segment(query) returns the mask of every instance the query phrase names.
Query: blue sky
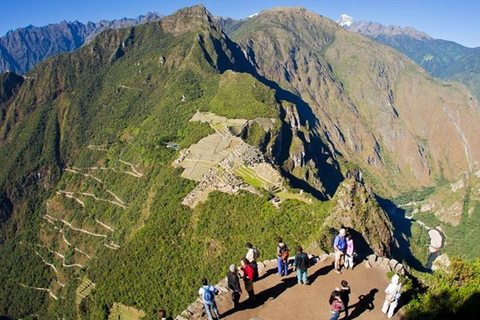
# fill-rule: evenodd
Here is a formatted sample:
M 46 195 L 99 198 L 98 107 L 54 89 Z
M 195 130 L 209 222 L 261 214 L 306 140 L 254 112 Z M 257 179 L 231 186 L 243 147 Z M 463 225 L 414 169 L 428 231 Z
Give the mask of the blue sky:
M 274 1 L 268 0 L 211 1 L 163 0 L 0 0 L 0 36 L 4 35 L 8 30 L 26 26 L 30 24 L 40 26 L 65 20 L 70 21 L 77 20 L 83 22 L 126 17 L 134 17 L 149 12 L 157 12 L 164 15 L 168 15 L 181 8 L 199 3 L 203 3 L 212 14 L 237 18 L 243 18 L 262 10 L 280 6 L 301 6 L 334 20 L 344 13 L 353 16 L 355 20 L 366 20 L 405 27 L 409 26 L 425 32 L 436 38 L 451 40 L 470 47 L 480 46 L 480 0 L 339 0 L 310 0 L 298 1 L 278 0 Z

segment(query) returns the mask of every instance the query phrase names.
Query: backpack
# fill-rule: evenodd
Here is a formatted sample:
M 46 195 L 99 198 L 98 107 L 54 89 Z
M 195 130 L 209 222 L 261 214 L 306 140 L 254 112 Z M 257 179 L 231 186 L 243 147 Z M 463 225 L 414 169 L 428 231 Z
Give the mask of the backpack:
M 302 270 L 306 270 L 308 266 L 309 259 L 307 254 L 302 252 L 298 257 L 297 265 L 296 268 Z
M 206 302 L 210 302 L 214 301 L 214 292 L 210 290 L 211 286 L 204 286 L 203 299 Z
M 259 258 L 260 256 L 260 252 L 257 248 L 253 248 L 254 254 L 254 258 L 255 260 Z
M 287 244 L 284 244 L 284 246 L 280 247 L 280 255 L 283 261 L 287 261 L 290 253 L 289 249 Z
M 330 243 L 331 249 L 334 250 L 334 248 L 335 240 L 338 235 L 338 234 L 339 233 L 335 234 L 336 235 L 332 237 Z

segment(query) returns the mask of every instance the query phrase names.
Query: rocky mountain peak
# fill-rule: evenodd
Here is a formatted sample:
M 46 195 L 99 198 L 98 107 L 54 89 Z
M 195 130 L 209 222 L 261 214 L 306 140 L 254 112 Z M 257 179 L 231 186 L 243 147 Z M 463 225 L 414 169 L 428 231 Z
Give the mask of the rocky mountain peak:
M 386 26 L 380 23 L 376 23 L 368 21 L 353 21 L 353 19 L 351 24 L 340 24 L 348 29 L 348 30 L 372 37 L 385 36 L 397 36 L 404 35 L 409 36 L 415 39 L 422 40 L 434 40 L 431 36 L 424 32 L 415 29 L 410 27 L 403 27 L 391 25 Z
M 212 26 L 214 19 L 210 12 L 202 5 L 196 5 L 194 6 L 188 7 L 180 10 L 169 16 L 162 19 L 162 26 L 164 30 L 175 35 L 175 36 L 204 27 L 207 25 Z
M 390 245 L 392 241 L 393 233 L 393 227 L 387 215 L 379 205 L 375 198 L 372 188 L 363 182 L 362 174 L 361 170 L 347 171 L 346 178 L 340 185 L 333 199 L 335 206 L 331 215 L 327 220 L 325 224 L 337 230 L 341 227 L 349 228 L 354 235 L 359 234 L 357 238 L 364 240 L 377 256 L 389 256 L 391 253 Z
M 354 21 L 353 17 L 349 16 L 346 14 L 342 14 L 336 22 L 341 26 L 344 27 L 350 27 Z

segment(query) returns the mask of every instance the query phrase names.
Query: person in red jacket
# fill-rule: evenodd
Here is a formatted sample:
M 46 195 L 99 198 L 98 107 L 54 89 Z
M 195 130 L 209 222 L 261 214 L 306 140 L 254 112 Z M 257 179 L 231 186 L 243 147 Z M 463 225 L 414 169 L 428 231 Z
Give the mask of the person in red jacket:
M 332 293 L 330 297 L 329 302 L 330 303 L 332 318 L 331 316 L 330 320 L 336 320 L 340 317 L 340 313 L 344 308 L 344 304 L 342 300 L 341 299 L 341 293 L 340 289 L 336 288 Z
M 244 275 L 243 278 L 245 286 L 245 290 L 247 291 L 248 295 L 248 299 L 249 303 L 254 303 L 256 299 L 255 298 L 253 281 L 254 277 L 254 270 L 250 264 L 249 260 L 245 258 L 244 257 L 241 261 L 241 265 L 240 269 L 242 270 Z

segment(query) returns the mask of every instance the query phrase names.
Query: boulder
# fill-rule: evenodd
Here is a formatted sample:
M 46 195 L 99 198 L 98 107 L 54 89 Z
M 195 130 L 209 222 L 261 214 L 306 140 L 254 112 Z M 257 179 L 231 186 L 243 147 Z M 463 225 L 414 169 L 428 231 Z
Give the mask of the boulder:
M 395 270 L 395 268 L 398 263 L 398 261 L 394 259 L 392 259 L 389 261 L 389 265 L 392 270 Z

